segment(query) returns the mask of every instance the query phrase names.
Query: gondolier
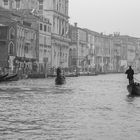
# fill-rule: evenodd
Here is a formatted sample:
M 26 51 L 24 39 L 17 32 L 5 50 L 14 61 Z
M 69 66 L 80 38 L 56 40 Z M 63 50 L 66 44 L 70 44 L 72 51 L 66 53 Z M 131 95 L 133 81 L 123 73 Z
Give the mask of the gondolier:
M 134 71 L 131 67 L 130 65 L 128 70 L 126 70 L 125 74 L 127 74 L 127 79 L 128 77 L 129 83 L 130 85 L 134 83 L 134 79 L 133 74 L 134 76 Z
M 56 86 L 57 85 L 61 85 L 65 83 L 66 83 L 66 81 L 65 77 L 62 73 L 62 71 L 60 67 L 58 67 L 56 71 L 57 75 L 55 81 Z

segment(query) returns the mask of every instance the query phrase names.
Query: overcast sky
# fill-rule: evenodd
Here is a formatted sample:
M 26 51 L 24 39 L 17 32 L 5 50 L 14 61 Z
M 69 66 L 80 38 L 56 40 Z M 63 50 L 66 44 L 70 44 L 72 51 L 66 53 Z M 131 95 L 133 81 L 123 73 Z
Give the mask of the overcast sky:
M 128 35 L 136 37 L 140 37 L 140 0 L 69 0 L 69 9 L 70 23 L 72 24 L 75 22 L 77 22 L 79 27 L 83 28 L 87 28 L 98 32 L 103 32 L 106 34 L 110 34 L 114 32 L 119 32 L 122 34 Z

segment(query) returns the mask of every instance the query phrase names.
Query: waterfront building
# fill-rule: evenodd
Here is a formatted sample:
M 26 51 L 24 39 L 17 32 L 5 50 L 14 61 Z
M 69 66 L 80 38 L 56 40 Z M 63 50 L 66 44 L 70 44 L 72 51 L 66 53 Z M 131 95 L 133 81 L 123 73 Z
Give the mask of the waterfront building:
M 77 23 L 75 23 L 74 27 L 72 24 L 70 27 L 69 35 L 71 39 L 71 42 L 69 52 L 69 67 L 74 67 L 78 68 L 78 71 L 88 71 L 89 62 L 88 60 L 89 52 L 89 48 L 87 44 L 87 34 L 86 30 L 81 28 L 77 27 Z
M 113 70 L 115 72 L 119 72 L 123 70 L 125 65 L 126 68 L 128 66 L 126 66 L 127 64 L 127 40 L 126 38 L 122 38 L 118 33 L 114 33 L 113 38 L 113 60 L 112 58 Z
M 43 17 L 42 16 L 42 20 L 39 21 L 39 71 L 44 73 L 47 74 L 49 70 L 49 69 L 51 66 L 51 24 L 48 19 L 47 19 Z
M 39 16 L 37 12 L 36 14 L 36 11 L 33 11 L 29 9 L 20 9 L 22 10 L 17 10 L 18 13 L 22 14 L 22 20 L 24 17 L 24 21 L 26 21 L 31 24 L 32 27 L 38 32 L 37 41 L 37 47 L 36 51 L 38 58 L 38 69 L 39 73 L 43 73 L 47 74 L 48 72 L 48 70 L 51 65 L 51 24 L 49 20 L 49 19 L 46 18 L 42 16 Z
M 52 60 L 51 67 L 55 67 L 55 68 L 59 66 L 66 68 L 68 67 L 68 60 L 69 48 L 69 44 L 70 40 L 67 35 L 69 22 L 68 19 L 69 19 L 68 12 L 68 0 L 39 0 L 39 14 L 44 16 L 45 17 L 49 18 L 52 25 Z
M 10 11 L 3 8 L 0 8 L 0 69 L 4 72 L 10 72 L 14 71 L 15 67 L 14 69 L 14 60 L 16 56 L 16 21 L 14 21 L 10 12 Z
M 96 71 L 100 73 L 100 72 L 103 73 L 101 72 L 105 73 L 110 71 L 111 69 L 111 50 L 112 48 L 111 43 L 111 38 L 107 35 L 103 35 L 105 34 L 101 33 L 95 36 L 95 59 Z
M 140 64 L 139 55 L 140 57 L 139 48 L 139 38 L 137 38 L 129 36 L 120 36 L 122 41 L 123 40 L 125 39 L 127 46 L 126 54 L 127 58 L 127 63 L 128 67 L 130 65 L 132 65 L 136 73 L 137 72 L 139 71 L 139 62 Z
M 12 70 L 14 70 L 13 61 L 13 60 L 15 57 L 15 29 L 13 23 L 5 24 L 7 23 L 3 24 L 5 23 L 0 23 L 0 69 L 3 71 L 8 70 L 10 68 Z
M 4 63 L 6 64 L 9 71 L 10 72 L 16 72 L 27 73 L 33 71 L 37 71 L 36 63 L 37 59 L 37 51 L 36 53 L 37 45 L 37 30 L 36 30 L 30 25 L 32 24 L 24 20 L 23 19 L 20 14 L 16 12 L 12 12 L 8 10 L 6 10 L 2 8 L 0 11 L 0 21 L 2 26 L 6 26 L 4 27 L 7 28 L 6 37 L 5 49 L 3 48 L 5 52 L 6 55 L 1 54 L 1 56 L 5 58 L 5 59 Z M 5 68 L 7 67 L 2 64 L 1 67 Z M 7 60 L 7 64 L 6 62 Z
M 5 0 L 1 3 L 0 4 L 3 6 L 5 6 L 5 8 L 12 9 L 18 9 L 16 10 L 23 9 L 31 9 L 37 13 L 38 13 L 39 10 L 39 15 L 40 15 L 46 18 L 49 18 L 52 25 L 51 32 L 52 32 L 51 51 L 51 67 L 56 67 L 60 66 L 64 67 L 68 67 L 68 60 L 69 48 L 69 44 L 70 40 L 67 35 L 68 31 L 68 22 L 69 24 L 68 18 L 69 20 L 68 11 L 68 0 L 29 0 L 31 1 L 25 0 L 16 0 L 8 1 L 10 0 Z
M 27 21 L 25 25 L 24 23 L 22 24 L 17 24 L 17 35 L 16 44 L 17 42 L 16 47 L 17 48 L 16 55 L 16 62 L 20 64 L 19 66 L 19 70 L 20 68 L 24 68 L 24 73 L 32 73 L 33 71 L 35 72 L 37 71 L 37 55 L 36 51 L 37 45 L 36 38 L 37 40 L 37 31 L 32 28 L 32 27 L 27 25 Z M 35 66 L 36 68 L 34 68 Z
M 139 49 L 139 38 L 132 37 L 130 36 L 117 34 L 115 33 L 113 37 L 113 46 L 114 50 L 113 54 L 114 54 L 113 62 L 114 70 L 117 72 L 124 72 L 126 70 L 127 66 L 131 65 L 134 69 L 135 71 L 139 71 L 139 58 L 140 54 Z
M 95 37 L 100 34 L 96 32 L 88 29 L 85 29 L 87 33 L 87 38 L 88 52 L 89 50 L 88 55 L 88 71 L 93 73 L 96 72 L 96 64 L 95 49 Z
M 77 39 L 78 35 L 77 30 L 77 26 L 75 23 L 75 26 L 71 25 L 69 25 L 69 32 L 68 33 L 69 37 L 71 40 L 69 48 L 69 56 L 68 61 L 69 59 L 68 65 L 70 73 L 71 72 L 76 71 L 77 65 L 78 56 L 76 55 L 78 55 L 77 51 L 78 53 L 77 49 L 78 51 L 77 46 Z
M 71 40 L 69 48 L 69 64 L 68 62 L 69 71 L 72 72 L 76 71 L 78 67 L 78 30 L 77 25 L 75 22 L 75 26 L 71 25 L 69 25 L 69 32 L 68 33 L 69 37 Z
M 81 69 L 81 71 L 87 71 L 88 65 L 88 59 L 89 49 L 87 43 L 87 35 L 85 30 L 80 28 L 78 30 L 78 37 L 79 35 L 78 40 L 78 62 L 79 60 L 78 65 Z

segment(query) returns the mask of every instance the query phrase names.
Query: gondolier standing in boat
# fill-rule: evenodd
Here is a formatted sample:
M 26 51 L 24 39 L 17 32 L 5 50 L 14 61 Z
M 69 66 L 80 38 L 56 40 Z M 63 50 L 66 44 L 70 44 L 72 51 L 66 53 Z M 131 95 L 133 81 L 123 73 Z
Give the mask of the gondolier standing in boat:
M 62 73 L 62 70 L 59 66 L 56 71 L 57 75 L 55 80 L 55 84 L 60 85 L 64 84 L 66 81 L 65 82 L 65 77 Z
M 131 67 L 131 66 L 128 67 L 130 68 L 126 70 L 125 74 L 127 74 L 127 79 L 128 77 L 129 83 L 130 85 L 134 83 L 134 79 L 133 74 L 134 76 L 134 71 Z

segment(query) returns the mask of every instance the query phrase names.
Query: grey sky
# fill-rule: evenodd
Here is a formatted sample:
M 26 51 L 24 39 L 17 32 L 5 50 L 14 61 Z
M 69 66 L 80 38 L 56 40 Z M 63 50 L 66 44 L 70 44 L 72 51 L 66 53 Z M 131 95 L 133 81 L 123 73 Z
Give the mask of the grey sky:
M 95 31 L 99 32 L 103 32 L 107 34 L 109 34 L 115 32 L 119 32 L 122 34 L 126 34 L 131 36 L 140 37 L 140 0 L 69 0 L 69 5 L 70 3 L 69 9 L 70 23 L 72 24 L 75 22 L 77 22 L 79 27 L 88 28 Z

